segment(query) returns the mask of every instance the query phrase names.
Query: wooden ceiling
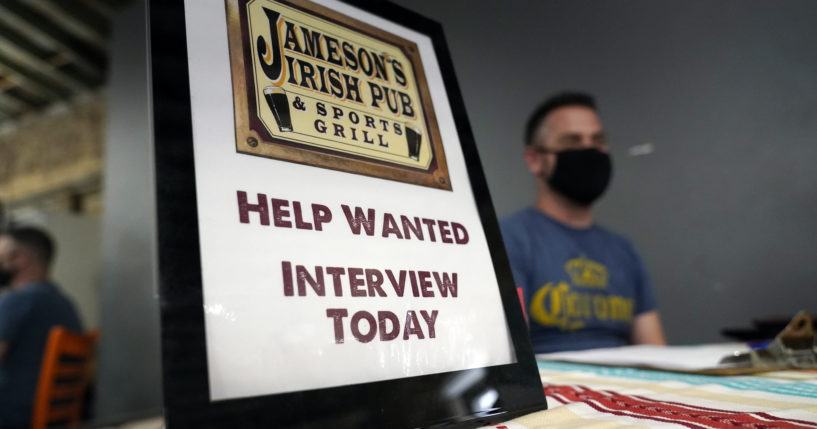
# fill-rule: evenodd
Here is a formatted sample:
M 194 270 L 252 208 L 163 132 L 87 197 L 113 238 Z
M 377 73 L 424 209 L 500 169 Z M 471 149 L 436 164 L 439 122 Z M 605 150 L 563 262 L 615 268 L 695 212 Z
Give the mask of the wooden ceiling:
M 28 113 L 42 109 L 54 103 L 71 99 L 76 95 L 99 87 L 105 83 L 112 13 L 130 0 L 0 0 L 0 125 L 13 121 Z

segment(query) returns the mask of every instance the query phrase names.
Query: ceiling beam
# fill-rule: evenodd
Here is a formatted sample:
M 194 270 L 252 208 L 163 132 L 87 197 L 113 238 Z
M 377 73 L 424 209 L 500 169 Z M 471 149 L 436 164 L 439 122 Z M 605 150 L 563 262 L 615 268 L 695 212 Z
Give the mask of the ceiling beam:
M 61 24 L 55 22 L 48 17 L 14 0 L 2 0 L 0 4 L 0 21 L 10 29 L 21 35 L 32 43 L 38 44 L 41 48 L 51 51 L 58 51 L 70 56 L 72 63 L 85 71 L 93 73 L 98 70 L 105 71 L 107 64 L 106 48 L 93 45 L 86 42 L 62 28 Z
M 108 44 L 108 37 L 110 33 L 110 22 L 105 17 L 86 5 L 80 0 L 21 0 L 24 4 L 57 22 L 64 28 L 81 39 L 101 49 L 106 49 Z
M 69 89 L 73 92 L 81 91 L 86 88 L 86 85 L 61 70 L 46 60 L 39 58 L 28 51 L 20 47 L 4 38 L 0 37 L 0 63 L 22 75 L 21 77 L 27 79 L 33 76 L 40 76 L 41 83 L 51 81 L 52 85 L 45 85 L 54 88 L 64 87 Z
M 17 76 L 11 74 L 7 69 L 0 67 L 0 88 L 4 96 L 11 99 L 10 103 L 23 105 L 26 110 L 35 110 L 48 104 L 52 99 L 44 96 L 38 92 L 36 88 L 31 88 L 31 83 L 21 79 Z
M 0 0 L 0 120 L 3 128 L 18 121 L 29 113 L 68 99 L 104 84 L 108 63 L 108 48 L 111 31 L 111 18 L 117 9 L 132 0 Z
M 14 98 L 4 92 L 0 92 L 0 111 L 8 116 L 16 116 L 21 114 L 28 110 L 28 106 Z
M 69 76 L 84 82 L 102 81 L 104 77 L 101 69 L 86 62 L 77 63 L 72 55 L 63 53 L 63 51 L 45 48 L 35 43 L 29 38 L 22 35 L 17 31 L 9 27 L 0 20 L 0 39 L 3 43 L 15 45 L 18 49 L 27 52 L 32 56 L 49 63 L 58 68 L 63 65 L 70 63 L 75 72 L 73 73 L 66 71 Z
M 56 85 L 48 79 L 42 77 L 38 71 L 21 65 L 13 59 L 8 57 L 4 48 L 0 45 L 0 68 L 6 71 L 6 75 L 14 78 L 20 86 L 24 86 L 31 92 L 43 98 L 50 99 L 60 99 L 68 97 L 71 92 L 69 89 Z

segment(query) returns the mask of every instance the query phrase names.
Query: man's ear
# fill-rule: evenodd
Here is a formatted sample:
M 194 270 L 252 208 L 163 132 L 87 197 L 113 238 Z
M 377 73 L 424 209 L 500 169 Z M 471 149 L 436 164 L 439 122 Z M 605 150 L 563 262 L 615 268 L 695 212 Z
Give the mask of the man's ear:
M 530 172 L 536 177 L 540 177 L 542 173 L 542 163 L 540 159 L 541 155 L 535 146 L 531 145 L 525 147 L 524 154 L 524 160 L 528 167 Z

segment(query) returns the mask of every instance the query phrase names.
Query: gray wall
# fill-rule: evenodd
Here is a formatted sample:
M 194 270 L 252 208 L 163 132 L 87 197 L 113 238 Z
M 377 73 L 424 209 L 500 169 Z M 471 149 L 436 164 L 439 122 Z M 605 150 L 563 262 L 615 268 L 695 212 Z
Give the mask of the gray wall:
M 115 16 L 109 80 L 109 105 L 106 144 L 104 204 L 105 209 L 102 232 L 102 251 L 100 340 L 96 410 L 97 417 L 103 419 L 129 418 L 144 412 L 159 412 L 161 403 L 159 320 L 155 281 L 155 210 L 153 164 L 149 141 L 145 24 L 144 2 L 136 1 Z
M 55 211 L 44 212 L 44 226 L 52 235 L 57 245 L 56 259 L 52 267 L 52 277 L 66 294 L 70 296 L 78 310 L 85 329 L 99 329 L 99 297 L 100 289 L 99 285 L 100 257 L 100 220 L 96 217 L 79 215 Z
M 548 94 L 563 89 L 583 89 L 596 93 L 611 142 L 616 172 L 611 190 L 598 206 L 598 220 L 630 237 L 640 250 L 652 275 L 669 340 L 674 343 L 721 341 L 720 327 L 749 327 L 752 318 L 773 315 L 790 316 L 800 308 L 817 312 L 817 192 L 817 55 L 817 2 L 812 0 L 672 1 L 637 0 L 617 1 L 571 0 L 480 2 L 461 0 L 399 0 L 395 1 L 443 24 L 496 208 L 501 217 L 532 203 L 536 189 L 521 159 L 523 125 L 530 110 Z M 631 147 L 650 143 L 653 150 L 649 155 L 631 156 Z

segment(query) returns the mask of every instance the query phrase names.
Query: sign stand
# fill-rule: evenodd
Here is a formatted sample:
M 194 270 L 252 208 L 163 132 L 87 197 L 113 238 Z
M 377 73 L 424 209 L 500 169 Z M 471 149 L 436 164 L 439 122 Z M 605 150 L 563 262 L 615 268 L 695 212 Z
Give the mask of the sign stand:
M 153 0 L 149 1 L 151 74 L 156 167 L 165 416 L 168 427 L 473 427 L 503 421 L 546 408 L 544 394 L 485 179 L 440 25 L 398 6 L 380 1 L 226 0 Z

